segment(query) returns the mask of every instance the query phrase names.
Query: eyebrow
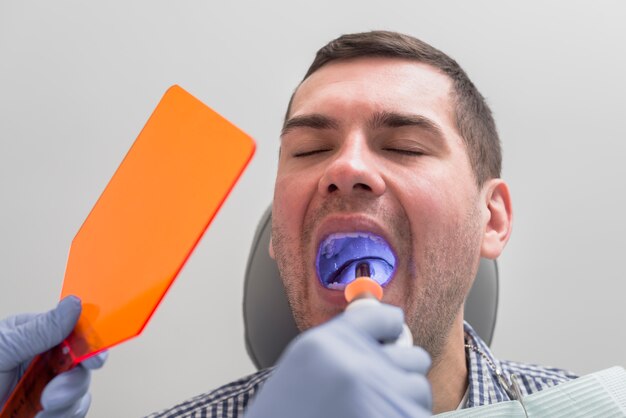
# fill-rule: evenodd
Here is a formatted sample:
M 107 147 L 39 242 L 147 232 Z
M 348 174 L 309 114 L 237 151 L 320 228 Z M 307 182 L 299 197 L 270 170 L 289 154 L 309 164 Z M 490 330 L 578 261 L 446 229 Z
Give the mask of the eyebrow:
M 438 137 L 444 137 L 443 133 L 439 125 L 430 119 L 424 116 L 416 114 L 409 114 L 385 111 L 374 112 L 374 114 L 369 122 L 370 129 L 391 128 L 396 128 L 408 126 L 415 126 L 423 129 Z M 339 121 L 321 114 L 309 114 L 292 117 L 284 123 L 281 133 L 281 137 L 285 135 L 293 129 L 301 127 L 315 129 L 339 129 Z
M 318 114 L 310 114 L 308 115 L 296 116 L 291 118 L 284 123 L 281 133 L 281 137 L 283 136 L 293 129 L 302 127 L 316 129 L 339 129 L 339 124 L 336 120 L 324 115 Z
M 378 129 L 386 127 L 391 128 L 396 128 L 408 126 L 413 126 L 421 128 L 440 138 L 444 136 L 442 131 L 438 124 L 425 116 L 414 114 L 407 114 L 394 112 L 382 111 L 374 114 L 369 123 L 371 129 Z

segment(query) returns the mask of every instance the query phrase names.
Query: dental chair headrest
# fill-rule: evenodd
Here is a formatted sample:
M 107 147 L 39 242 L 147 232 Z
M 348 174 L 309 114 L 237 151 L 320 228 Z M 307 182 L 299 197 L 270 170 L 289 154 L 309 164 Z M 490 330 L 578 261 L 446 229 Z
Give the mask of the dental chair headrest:
M 275 261 L 269 257 L 268 249 L 271 230 L 271 206 L 262 216 L 253 240 L 245 275 L 243 307 L 246 347 L 248 353 L 255 366 L 260 369 L 273 366 L 283 350 L 298 333 L 285 293 Z M 496 319 L 498 299 L 498 276 L 497 263 L 493 260 L 481 259 L 479 270 L 465 304 L 465 318 L 487 344 L 491 344 Z

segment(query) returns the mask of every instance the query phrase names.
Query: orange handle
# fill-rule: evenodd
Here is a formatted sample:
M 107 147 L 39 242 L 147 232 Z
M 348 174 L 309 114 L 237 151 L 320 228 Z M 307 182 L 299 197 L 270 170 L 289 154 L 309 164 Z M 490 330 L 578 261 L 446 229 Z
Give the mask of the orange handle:
M 64 342 L 60 344 L 34 358 L 14 390 L 0 413 L 0 418 L 30 418 L 35 416 L 42 408 L 40 403 L 41 395 L 45 387 L 55 376 L 72 368 L 76 365 L 70 351 L 68 344 Z
M 344 292 L 344 296 L 347 302 L 349 303 L 358 298 L 367 297 L 370 295 L 380 301 L 383 296 L 383 289 L 378 283 L 369 277 L 365 276 L 357 278 L 346 286 Z

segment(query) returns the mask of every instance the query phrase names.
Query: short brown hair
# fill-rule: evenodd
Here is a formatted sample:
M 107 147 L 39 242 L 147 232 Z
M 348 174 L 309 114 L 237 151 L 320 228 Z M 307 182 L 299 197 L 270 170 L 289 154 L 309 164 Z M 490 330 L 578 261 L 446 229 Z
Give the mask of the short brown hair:
M 487 179 L 500 177 L 501 169 L 501 151 L 500 142 L 491 111 L 483 97 L 457 62 L 447 55 L 419 39 L 399 33 L 386 31 L 373 31 L 369 32 L 343 35 L 327 44 L 318 51 L 302 82 L 323 66 L 332 61 L 363 57 L 377 57 L 402 58 L 428 64 L 438 69 L 448 76 L 453 82 L 452 98 L 454 103 L 456 126 L 467 147 L 469 160 L 475 175 L 477 184 L 481 186 Z M 295 92 L 290 100 L 285 119 L 287 122 Z

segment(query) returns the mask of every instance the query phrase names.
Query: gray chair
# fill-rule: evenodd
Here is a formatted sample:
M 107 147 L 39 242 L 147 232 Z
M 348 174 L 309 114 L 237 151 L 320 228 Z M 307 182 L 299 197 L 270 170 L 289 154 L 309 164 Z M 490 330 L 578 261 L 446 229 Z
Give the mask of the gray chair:
M 274 365 L 283 350 L 298 333 L 275 262 L 269 257 L 268 248 L 271 230 L 271 207 L 262 216 L 253 240 L 245 274 L 243 307 L 246 349 L 255 366 L 260 369 Z M 498 276 L 497 263 L 492 260 L 481 259 L 478 273 L 465 305 L 465 318 L 487 344 L 491 344 L 496 319 L 498 300 Z

